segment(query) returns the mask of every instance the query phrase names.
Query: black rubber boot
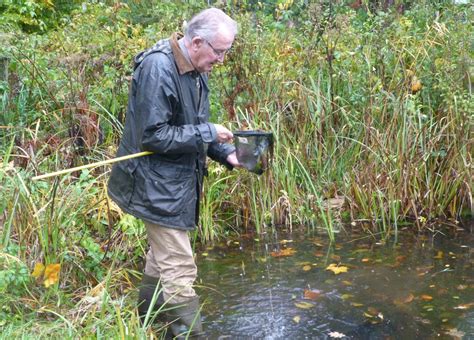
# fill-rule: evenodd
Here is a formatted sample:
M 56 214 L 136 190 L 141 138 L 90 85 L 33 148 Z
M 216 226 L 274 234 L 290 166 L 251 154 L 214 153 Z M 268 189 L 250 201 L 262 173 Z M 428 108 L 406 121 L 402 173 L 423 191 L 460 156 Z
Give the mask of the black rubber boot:
M 159 278 L 152 277 L 144 274 L 142 278 L 141 282 L 139 286 L 138 307 L 138 311 L 140 320 L 143 324 L 151 304 L 156 290 L 157 294 L 156 300 L 150 315 L 149 320 L 154 319 L 154 313 L 164 304 L 164 300 Z
M 197 296 L 189 300 L 178 304 L 167 304 L 167 321 L 171 323 L 170 328 L 173 336 L 177 339 L 184 339 L 188 338 L 197 339 L 204 339 L 204 334 L 201 321 L 199 297 Z

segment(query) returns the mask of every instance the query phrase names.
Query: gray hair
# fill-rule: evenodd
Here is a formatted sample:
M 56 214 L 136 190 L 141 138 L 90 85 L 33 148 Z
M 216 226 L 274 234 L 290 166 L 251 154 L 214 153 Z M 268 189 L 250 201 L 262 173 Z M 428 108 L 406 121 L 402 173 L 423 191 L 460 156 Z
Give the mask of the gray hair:
M 193 39 L 194 37 L 199 36 L 209 41 L 212 41 L 220 29 L 225 28 L 235 36 L 237 33 L 237 23 L 221 10 L 216 8 L 210 8 L 202 11 L 196 15 L 186 24 L 185 31 L 185 38 L 189 41 Z

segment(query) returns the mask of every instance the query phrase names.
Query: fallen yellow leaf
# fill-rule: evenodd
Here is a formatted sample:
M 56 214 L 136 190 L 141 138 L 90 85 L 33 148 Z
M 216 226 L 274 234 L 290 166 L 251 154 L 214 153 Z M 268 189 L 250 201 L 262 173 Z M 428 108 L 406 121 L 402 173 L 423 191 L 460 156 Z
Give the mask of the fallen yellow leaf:
M 430 301 L 434 298 L 433 297 L 429 295 L 424 294 L 420 296 L 421 299 L 425 301 Z
M 273 252 L 271 252 L 271 256 L 274 257 L 278 257 L 291 256 L 295 254 L 297 252 L 293 249 L 291 248 L 287 248 L 279 251 Z
M 361 303 L 351 302 L 351 306 L 356 307 L 360 307 L 365 306 Z
M 314 300 L 318 298 L 321 294 L 321 291 L 317 290 L 304 289 L 304 299 Z
M 336 264 L 331 264 L 325 269 L 331 271 L 336 275 L 341 273 L 346 272 L 348 271 L 348 267 L 344 266 L 339 266 Z
M 304 266 L 303 267 L 303 271 L 310 271 L 311 270 L 311 266 L 310 265 L 306 265 Z
M 315 307 L 315 305 L 311 303 L 307 302 L 295 302 L 295 306 L 301 309 L 309 309 Z
M 301 316 L 295 316 L 293 319 L 294 322 L 298 324 L 299 323 L 301 318 L 299 317 Z
M 422 84 L 420 80 L 415 76 L 413 76 L 411 84 L 411 89 L 413 93 L 416 93 L 421 90 L 422 86 Z
M 56 283 L 59 281 L 60 264 L 50 264 L 46 266 L 44 273 L 44 282 L 43 282 L 46 288 L 47 288 Z
M 42 277 L 45 267 L 42 263 L 38 262 L 37 264 L 36 262 L 34 269 L 32 273 L 32 276 L 36 279 L 38 279 L 41 275 Z

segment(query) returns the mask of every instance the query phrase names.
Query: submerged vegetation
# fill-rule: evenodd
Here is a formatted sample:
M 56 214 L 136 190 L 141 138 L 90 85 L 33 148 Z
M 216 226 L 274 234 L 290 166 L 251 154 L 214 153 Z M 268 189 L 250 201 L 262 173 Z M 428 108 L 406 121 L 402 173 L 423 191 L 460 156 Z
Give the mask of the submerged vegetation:
M 240 34 L 224 64 L 210 74 L 212 119 L 233 130 L 258 129 L 274 132 L 274 158 L 268 171 L 260 176 L 240 170 L 231 172 L 211 163 L 202 202 L 201 221 L 194 238 L 208 243 L 230 234 L 251 231 L 258 233 L 283 226 L 290 229 L 299 225 L 326 229 L 331 239 L 338 230 L 356 228 L 389 237 L 403 225 L 417 230 L 436 230 L 440 222 L 455 225 L 464 217 L 472 215 L 473 145 L 472 131 L 474 104 L 472 99 L 473 55 L 472 27 L 473 11 L 470 5 L 453 5 L 451 1 L 382 1 L 229 1 L 223 6 L 240 24 Z M 0 206 L 0 333 L 9 338 L 31 333 L 46 337 L 144 337 L 151 331 L 140 326 L 133 307 L 133 290 L 146 246 L 142 222 L 121 212 L 106 196 L 107 166 L 41 181 L 31 181 L 32 176 L 114 157 L 124 118 L 133 56 L 157 40 L 168 36 L 208 2 L 132 1 L 98 1 L 62 3 L 19 1 L 1 5 L 0 66 L 0 181 L 3 197 Z

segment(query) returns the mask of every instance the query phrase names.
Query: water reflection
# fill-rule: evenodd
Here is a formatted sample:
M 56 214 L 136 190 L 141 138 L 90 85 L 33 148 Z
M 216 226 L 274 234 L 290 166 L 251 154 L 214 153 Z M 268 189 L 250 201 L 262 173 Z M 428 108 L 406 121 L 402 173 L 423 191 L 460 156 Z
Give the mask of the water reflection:
M 397 244 L 392 241 L 385 244 L 362 235 L 339 236 L 335 244 L 330 245 L 324 235 L 301 233 L 268 235 L 256 241 L 251 237 L 229 242 L 199 252 L 198 264 L 203 286 L 200 290 L 202 300 L 206 302 L 203 312 L 207 332 L 210 338 L 303 339 L 342 337 L 358 339 L 445 338 L 466 338 L 474 337 L 473 313 L 474 309 L 474 236 L 470 230 L 452 230 L 434 235 L 414 235 L 410 233 L 400 233 Z M 348 269 L 337 275 L 326 269 L 331 264 Z M 291 255 L 277 257 L 282 254 Z

